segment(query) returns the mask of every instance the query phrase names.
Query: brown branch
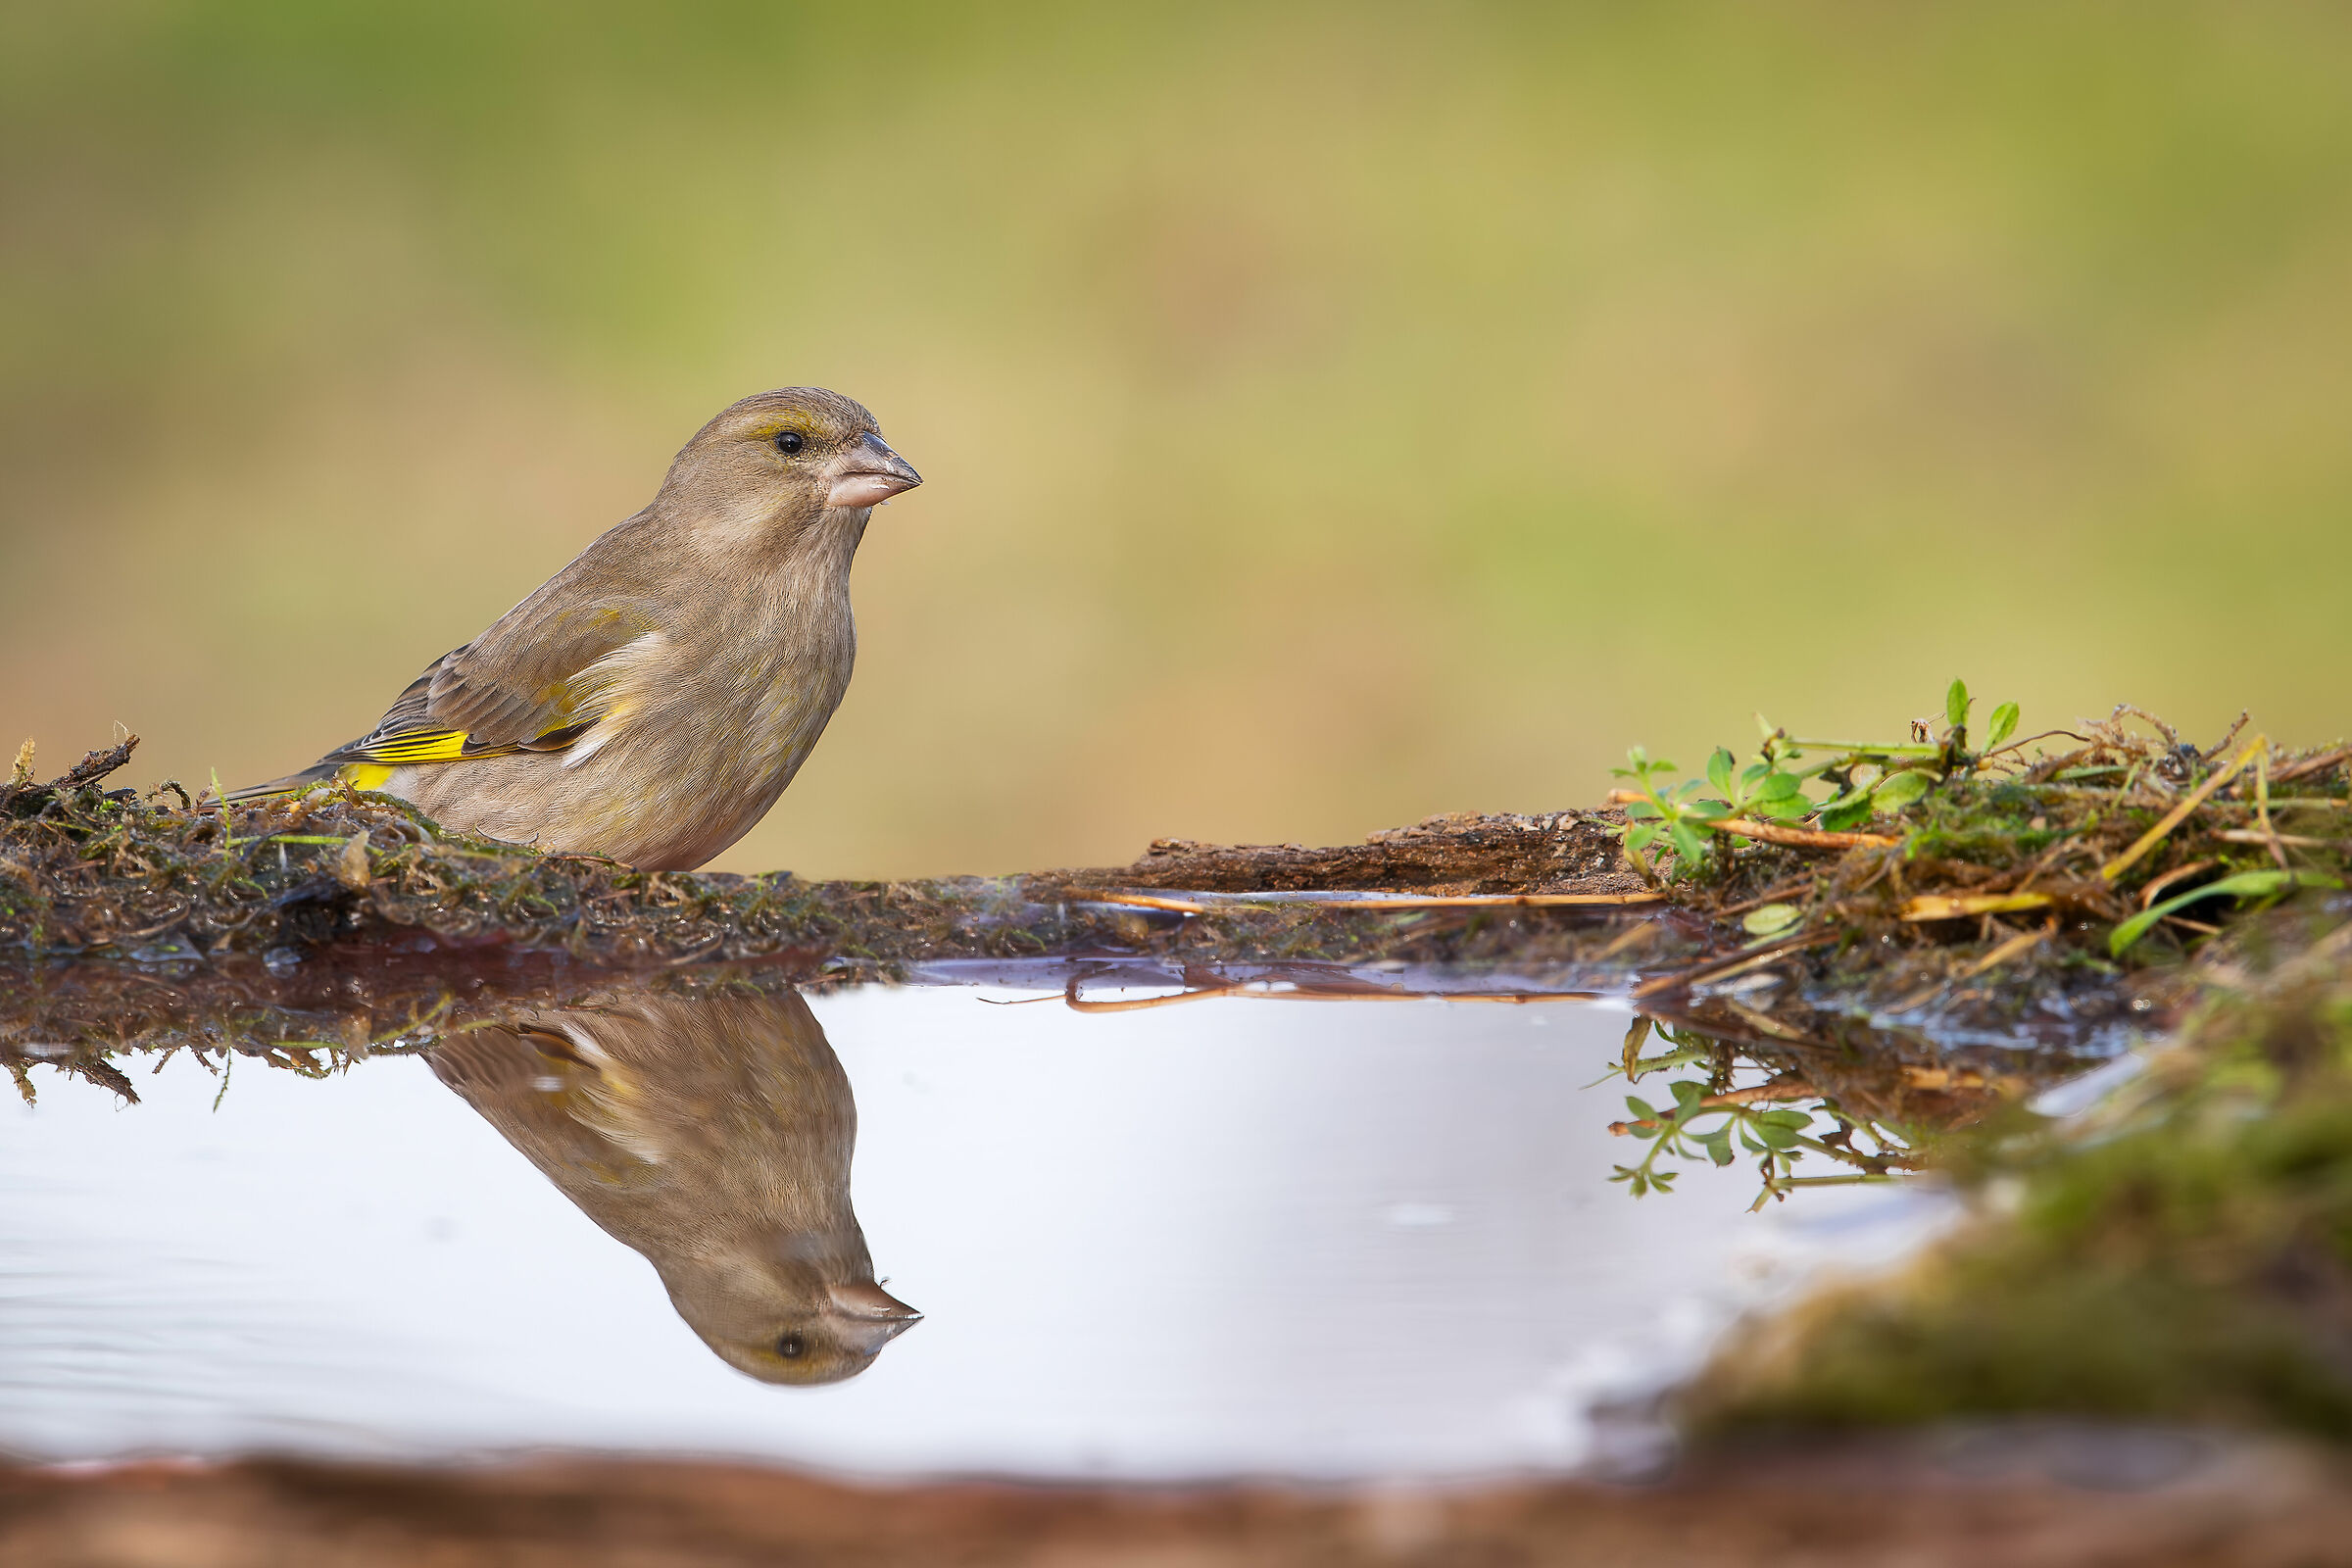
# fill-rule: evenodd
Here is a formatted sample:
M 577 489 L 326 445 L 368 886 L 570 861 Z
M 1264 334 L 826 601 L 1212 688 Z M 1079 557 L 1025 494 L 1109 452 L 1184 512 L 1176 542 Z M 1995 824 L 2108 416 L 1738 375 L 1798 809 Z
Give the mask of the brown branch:
M 1820 1090 L 1802 1081 L 1783 1078 L 1761 1085 L 1701 1098 L 1692 1107 L 1694 1111 L 1724 1108 L 1757 1102 L 1790 1102 L 1825 1098 Z M 1607 1124 L 1611 1135 L 1624 1136 L 1636 1131 L 1647 1131 L 1668 1124 L 1665 1118 L 1643 1118 L 1636 1120 L 1620 1121 Z
M 2352 760 L 2352 745 L 2284 765 L 2271 774 L 2272 783 L 2282 783 L 2322 771 Z
M 1834 931 L 1821 931 L 1787 939 L 1766 948 L 1708 961 L 1687 969 L 1657 976 L 1634 987 L 1629 995 L 1637 1000 L 1703 981 L 1722 978 L 1755 967 L 1801 950 L 1838 941 L 1840 933 Z
M 1884 835 L 1797 828 L 1739 817 L 1709 820 L 1702 824 L 1715 832 L 1789 847 L 1843 850 L 1860 847 L 1896 847 L 1902 839 Z
M 0 785 L 0 812 L 22 816 L 33 814 L 35 801 L 43 806 L 55 798 L 100 780 L 124 765 L 139 742 L 139 736 L 126 733 L 123 740 L 108 750 L 91 752 L 64 773 L 45 783 L 33 784 L 29 779 L 30 742 L 19 755 L 17 776 Z
M 1156 909 L 1191 915 L 1206 914 L 1221 909 L 1259 907 L 1307 907 L 1379 912 L 1430 908 L 1522 906 L 1617 906 L 1663 902 L 1667 896 L 1661 892 L 1615 894 L 1519 894 L 1437 896 L 1400 895 L 1339 899 L 1277 893 L 1225 895 L 1213 904 L 1162 896 L 1072 888 L 1066 896 L 1074 902 Z

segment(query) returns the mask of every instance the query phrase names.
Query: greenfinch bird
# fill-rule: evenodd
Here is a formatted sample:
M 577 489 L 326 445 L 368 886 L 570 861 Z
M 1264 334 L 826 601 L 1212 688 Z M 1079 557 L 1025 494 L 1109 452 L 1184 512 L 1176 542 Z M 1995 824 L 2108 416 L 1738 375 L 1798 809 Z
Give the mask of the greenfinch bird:
M 551 850 L 599 854 L 643 869 L 693 869 L 734 843 L 768 811 L 813 748 L 850 684 L 856 645 L 848 577 L 873 507 L 922 482 L 860 405 L 823 388 L 788 388 L 742 399 L 706 424 L 677 456 L 651 506 L 610 530 L 477 638 L 438 659 L 398 699 L 374 729 L 299 773 L 230 795 L 238 801 L 334 781 L 403 797 L 444 825 Z
M 608 1006 L 551 1009 L 449 1037 L 428 1054 L 433 1070 L 597 1224 L 652 1262 L 681 1318 L 729 1366 L 769 1384 L 824 1384 L 856 1376 L 921 1315 L 881 1289 L 851 1203 L 850 1179 L 857 1117 L 848 1079 L 804 1000 L 790 994 L 702 999 L 638 994 Z

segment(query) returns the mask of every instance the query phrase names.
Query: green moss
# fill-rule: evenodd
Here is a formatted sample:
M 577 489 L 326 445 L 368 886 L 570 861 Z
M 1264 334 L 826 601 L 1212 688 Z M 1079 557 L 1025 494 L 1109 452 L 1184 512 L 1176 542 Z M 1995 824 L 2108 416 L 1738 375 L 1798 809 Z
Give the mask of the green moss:
M 1982 1193 L 2010 1198 L 1898 1280 L 1840 1291 L 1748 1336 L 1693 1387 L 1689 1408 L 1702 1431 L 1780 1426 L 1849 1427 L 2029 1413 L 2282 1427 L 2352 1442 L 2352 984 L 2341 973 L 2348 933 L 2340 931 L 2253 990 L 2214 1003 L 2124 1101 L 2076 1129 L 2034 1124 L 2020 1111 L 1978 1132 L 1953 1160 Z

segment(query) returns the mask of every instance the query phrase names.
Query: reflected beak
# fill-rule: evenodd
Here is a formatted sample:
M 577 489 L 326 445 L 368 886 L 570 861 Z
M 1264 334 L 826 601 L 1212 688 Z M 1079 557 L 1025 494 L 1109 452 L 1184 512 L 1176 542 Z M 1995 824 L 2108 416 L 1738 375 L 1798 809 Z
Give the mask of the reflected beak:
M 877 436 L 868 432 L 837 462 L 826 505 L 835 510 L 870 508 L 921 483 L 921 475 Z
M 921 1312 L 895 1298 L 870 1280 L 827 1286 L 830 1311 L 843 1338 L 870 1354 L 921 1320 Z

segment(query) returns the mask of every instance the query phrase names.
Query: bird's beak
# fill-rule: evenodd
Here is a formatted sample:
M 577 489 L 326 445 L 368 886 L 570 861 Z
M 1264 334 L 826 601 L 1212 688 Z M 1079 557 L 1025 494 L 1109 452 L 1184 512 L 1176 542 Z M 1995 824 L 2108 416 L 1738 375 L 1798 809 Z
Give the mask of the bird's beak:
M 871 1280 L 827 1286 L 830 1311 L 842 1336 L 870 1355 L 921 1319 L 922 1313 L 887 1294 Z
M 827 505 L 831 510 L 870 508 L 922 483 L 920 474 L 876 435 L 868 432 L 843 455 L 833 468 Z

